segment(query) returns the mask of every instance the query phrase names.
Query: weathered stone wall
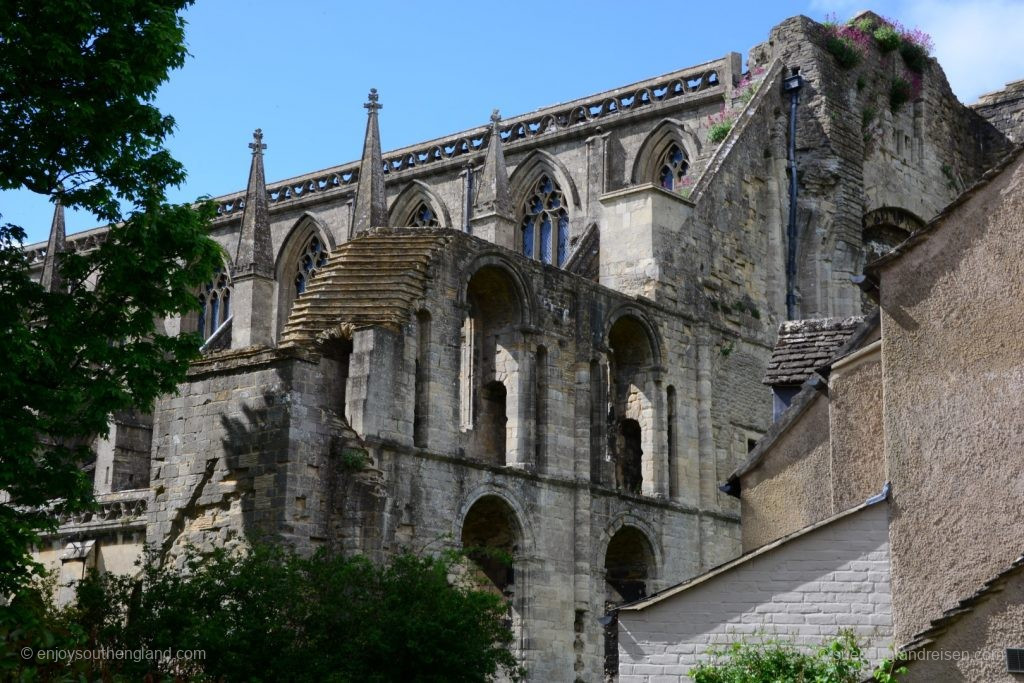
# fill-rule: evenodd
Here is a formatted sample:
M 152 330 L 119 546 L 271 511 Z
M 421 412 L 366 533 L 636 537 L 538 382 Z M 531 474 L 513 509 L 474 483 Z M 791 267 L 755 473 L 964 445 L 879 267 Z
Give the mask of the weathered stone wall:
M 879 504 L 864 509 L 788 541 L 746 561 L 681 588 L 653 604 L 626 608 L 619 613 L 620 682 L 683 680 L 690 668 L 709 658 L 709 649 L 720 648 L 741 638 L 783 636 L 787 642 L 812 648 L 836 637 L 841 629 L 851 629 L 864 645 L 864 654 L 873 664 L 888 656 L 892 640 L 892 622 L 886 504 Z
M 1024 80 L 1010 82 L 1001 90 L 982 95 L 971 107 L 1008 138 L 1018 144 L 1024 142 Z
M 929 620 L 1006 567 L 1020 554 L 1020 548 L 1005 540 L 1016 535 L 1024 509 L 1019 493 L 1024 488 L 1018 435 L 1024 427 L 1017 397 L 1024 388 L 1024 307 L 1024 273 L 1019 255 L 1024 248 L 1024 159 L 1018 154 L 1010 166 L 986 185 L 971 193 L 918 243 L 899 258 L 880 267 L 883 351 L 886 456 L 893 487 L 892 547 L 897 639 L 902 642 L 927 626 Z
M 336 395 L 334 373 L 321 373 L 318 357 L 254 350 L 221 352 L 194 366 L 178 396 L 162 399 L 156 413 L 151 484 L 155 492 L 148 528 L 148 541 L 166 555 L 190 544 L 202 548 L 239 542 L 243 538 L 278 537 L 304 550 L 322 544 L 329 535 L 325 496 L 330 495 L 332 479 L 327 458 L 343 431 L 331 401 Z
M 894 76 L 911 79 L 897 54 L 883 55 L 872 46 L 859 66 L 845 71 L 825 49 L 821 25 L 805 17 L 793 17 L 773 28 L 769 42 L 753 49 L 749 60 L 752 66 L 765 65 L 776 58 L 788 67 L 797 66 L 806 83 L 800 93 L 797 133 L 799 203 L 797 220 L 800 237 L 800 314 L 803 318 L 844 316 L 862 312 L 860 294 L 849 286 L 849 276 L 858 274 L 865 262 L 862 236 L 865 214 L 882 207 L 900 207 L 926 222 L 984 172 L 1008 147 L 1007 141 L 989 123 L 957 101 L 937 63 L 930 61 L 920 81 L 920 94 L 894 112 L 890 111 L 888 95 Z M 788 98 L 778 116 L 788 116 Z M 780 167 L 777 178 L 786 172 Z

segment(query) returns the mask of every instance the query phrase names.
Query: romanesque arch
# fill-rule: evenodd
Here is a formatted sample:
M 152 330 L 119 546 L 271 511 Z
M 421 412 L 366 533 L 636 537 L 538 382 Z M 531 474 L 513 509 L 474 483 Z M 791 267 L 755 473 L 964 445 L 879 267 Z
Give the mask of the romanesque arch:
M 277 310 L 277 334 L 283 329 L 295 300 L 307 287 L 310 280 L 323 268 L 334 245 L 330 232 L 311 214 L 307 213 L 298 219 L 289 231 L 278 254 L 275 270 L 278 287 Z
M 528 307 L 514 271 L 499 261 L 491 260 L 480 265 L 467 279 L 464 294 L 464 315 L 460 338 L 460 409 L 462 430 L 468 434 L 468 452 L 470 456 L 495 465 L 524 465 L 527 460 L 527 443 L 525 426 L 528 384 L 528 349 L 523 334 L 523 325 L 530 319 Z
M 607 333 L 609 387 L 608 392 L 608 447 L 614 463 L 614 483 L 616 488 L 627 493 L 652 495 L 663 488 L 665 475 L 660 465 L 661 455 L 659 447 L 657 409 L 657 376 L 660 354 L 660 348 L 649 322 L 631 312 L 625 312 L 613 319 Z
M 528 541 L 521 510 L 506 496 L 494 489 L 480 492 L 468 502 L 460 513 L 460 522 L 456 537 L 471 563 L 471 579 L 478 586 L 501 595 L 508 603 L 516 650 L 521 656 L 524 640 L 524 613 L 527 578 L 526 545 Z
M 605 610 L 608 615 L 604 628 L 605 655 L 604 666 L 606 675 L 614 675 L 618 670 L 618 634 L 616 613 L 612 610 L 619 605 L 641 599 L 653 591 L 651 584 L 657 570 L 655 547 L 648 535 L 637 526 L 622 523 L 611 535 L 605 550 L 604 560 Z
M 701 141 L 680 122 L 674 119 L 664 119 L 645 139 L 639 148 L 632 167 L 631 180 L 632 184 L 652 183 L 670 190 L 678 189 L 679 179 L 688 172 L 690 164 L 699 157 L 701 149 Z M 666 165 L 672 173 L 674 185 L 667 188 L 662 178 Z M 676 159 L 673 150 L 677 150 L 683 159 Z
M 396 227 L 451 227 L 452 223 L 449 212 L 445 203 L 426 183 L 418 180 L 411 180 L 394 200 L 389 210 L 389 225 Z
M 869 262 L 883 255 L 903 241 L 914 232 L 924 226 L 924 221 L 914 213 L 898 207 L 880 207 L 866 213 L 863 219 L 862 242 L 865 253 L 865 262 Z

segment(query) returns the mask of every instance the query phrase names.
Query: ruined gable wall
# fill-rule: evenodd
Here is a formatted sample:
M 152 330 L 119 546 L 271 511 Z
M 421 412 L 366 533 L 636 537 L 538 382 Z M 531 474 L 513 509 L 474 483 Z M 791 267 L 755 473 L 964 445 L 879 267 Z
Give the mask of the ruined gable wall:
M 1024 142 L 1024 80 L 1019 80 L 1009 83 L 1001 90 L 982 95 L 979 100 L 970 107 L 987 120 L 1006 137 L 1018 144 Z
M 799 66 L 806 82 L 800 94 L 797 137 L 799 174 L 800 286 L 800 317 L 823 317 L 855 314 L 862 311 L 860 294 L 847 281 L 865 265 L 861 238 L 864 213 L 886 206 L 902 208 L 927 221 L 994 162 L 1008 144 L 981 117 L 959 103 L 950 90 L 940 67 L 931 60 L 922 77 L 920 99 L 903 105 L 895 115 L 889 111 L 889 88 L 894 76 L 906 77 L 899 55 L 882 56 L 873 46 L 862 63 L 849 71 L 843 70 L 825 49 L 820 25 L 805 17 L 794 17 L 773 28 L 769 43 L 754 52 L 763 51 L 762 61 L 776 57 L 788 66 Z

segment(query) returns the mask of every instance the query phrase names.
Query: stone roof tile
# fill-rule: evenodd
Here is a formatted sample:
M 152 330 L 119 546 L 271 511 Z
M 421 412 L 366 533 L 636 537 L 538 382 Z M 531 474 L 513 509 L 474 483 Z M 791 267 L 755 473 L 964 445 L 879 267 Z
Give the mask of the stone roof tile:
M 864 316 L 852 316 L 845 318 L 829 318 L 787 321 L 780 325 L 777 341 L 763 381 L 770 385 L 800 385 L 815 370 L 829 363 L 835 354 L 850 338 L 854 331 L 864 320 Z

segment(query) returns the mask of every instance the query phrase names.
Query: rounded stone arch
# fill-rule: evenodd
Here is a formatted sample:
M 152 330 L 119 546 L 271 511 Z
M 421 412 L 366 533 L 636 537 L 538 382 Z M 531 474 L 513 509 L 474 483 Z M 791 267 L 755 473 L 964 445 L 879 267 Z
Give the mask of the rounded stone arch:
M 599 567 L 604 567 L 608 549 L 614 536 L 625 528 L 631 528 L 639 532 L 646 542 L 646 549 L 649 553 L 652 570 L 649 576 L 649 580 L 656 581 L 661 577 L 663 565 L 663 550 L 660 543 L 655 541 L 659 536 L 650 524 L 633 513 L 629 512 L 621 512 L 614 516 L 602 531 L 599 542 L 593 551 L 592 560 L 592 566 Z
M 610 347 L 610 337 L 614 328 L 622 321 L 629 319 L 629 323 L 637 326 L 644 333 L 650 347 L 651 357 L 651 365 L 660 366 L 664 363 L 662 353 L 663 345 L 657 328 L 644 311 L 631 304 L 622 304 L 611 312 L 606 318 L 601 343 Z
M 511 260 L 501 253 L 496 251 L 478 254 L 463 271 L 457 301 L 458 305 L 464 309 L 469 309 L 469 291 L 471 282 L 477 274 L 486 269 L 494 269 L 506 278 L 517 298 L 523 325 L 530 326 L 536 318 L 536 310 L 532 288 Z
M 450 228 L 452 223 L 449 211 L 445 203 L 433 190 L 430 186 L 419 180 L 411 180 L 390 205 L 388 222 L 391 227 L 407 227 L 412 224 L 408 219 L 417 208 L 421 202 L 428 206 L 439 222 L 439 227 Z
M 863 216 L 861 240 L 864 248 L 866 261 L 871 261 L 889 251 L 925 225 L 925 221 L 912 212 L 899 207 L 887 207 L 874 208 Z
M 277 333 L 283 329 L 297 295 L 295 281 L 299 261 L 310 246 L 311 239 L 315 237 L 319 240 L 326 256 L 333 252 L 336 246 L 333 235 L 313 214 L 305 212 L 290 228 L 279 249 L 275 265 L 275 275 L 278 289 L 277 298 Z
M 479 485 L 466 496 L 453 521 L 452 536 L 457 542 L 461 540 L 466 520 L 470 512 L 477 503 L 486 498 L 496 498 L 509 508 L 513 515 L 522 544 L 520 554 L 523 559 L 530 557 L 536 548 L 534 536 L 529 521 L 529 516 L 524 508 L 507 488 L 494 482 Z
M 638 519 L 629 513 L 618 516 L 604 533 L 601 555 L 593 566 L 600 567 L 604 590 L 604 608 L 609 617 L 604 626 L 604 670 L 607 676 L 613 676 L 618 670 L 618 641 L 617 606 L 644 598 L 653 593 L 661 562 L 658 545 L 651 541 L 656 536 Z
M 663 156 L 672 144 L 678 145 L 684 152 L 691 166 L 700 155 L 702 148 L 699 138 L 685 127 L 683 123 L 675 119 L 667 118 L 659 123 L 644 140 L 639 147 L 632 166 L 631 181 L 634 185 L 656 181 L 656 176 Z
M 518 164 L 509 179 L 509 185 L 516 212 L 526 200 L 533 189 L 534 183 L 545 173 L 551 174 L 564 193 L 568 195 L 573 209 L 577 210 L 581 209 L 580 195 L 570 173 L 564 164 L 546 150 L 535 150 Z M 579 211 L 574 211 L 570 216 L 570 221 L 575 220 Z

